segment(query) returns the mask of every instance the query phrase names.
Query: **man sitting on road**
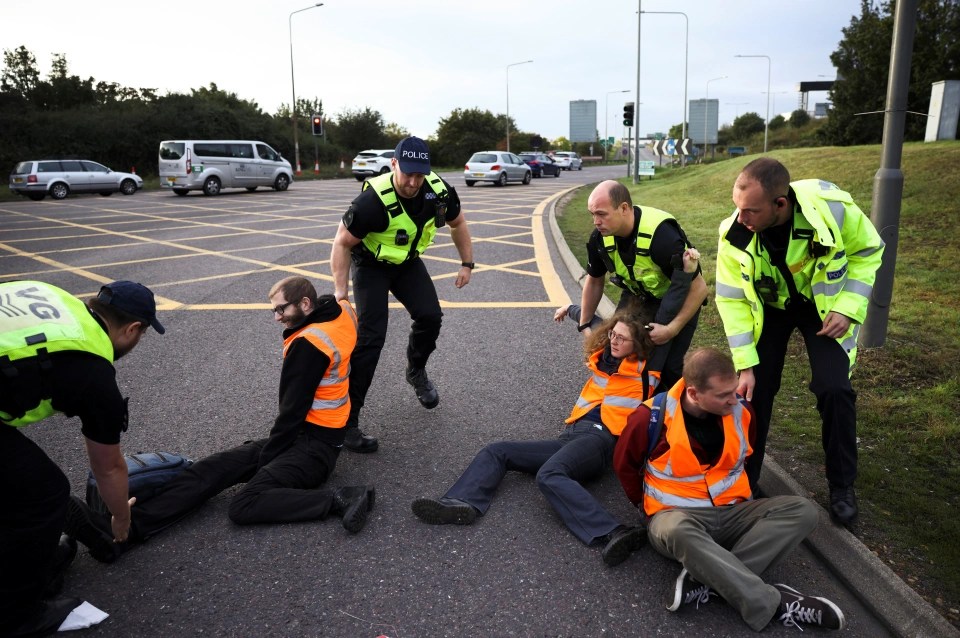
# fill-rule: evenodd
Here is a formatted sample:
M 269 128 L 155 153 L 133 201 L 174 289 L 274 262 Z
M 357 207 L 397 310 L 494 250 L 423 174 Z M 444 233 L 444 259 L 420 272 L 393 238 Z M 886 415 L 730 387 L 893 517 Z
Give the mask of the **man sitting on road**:
M 356 317 L 348 301 L 337 302 L 331 294 L 318 297 L 314 286 L 304 277 L 287 277 L 273 286 L 268 296 L 275 319 L 284 326 L 284 358 L 281 370 L 279 412 L 269 436 L 204 458 L 181 472 L 150 500 L 131 508 L 130 542 L 117 542 L 111 532 L 108 518 L 90 509 L 82 500 L 72 496 L 68 514 L 66 533 L 88 546 L 95 560 L 112 563 L 134 543 L 139 543 L 164 530 L 225 489 L 239 483 L 247 483 L 230 501 L 229 516 L 236 525 L 321 520 L 332 514 L 341 517 L 343 527 L 352 534 L 361 530 L 374 503 L 373 486 L 331 488 L 321 487 L 333 471 L 342 445 L 349 406 L 347 387 L 351 355 L 356 339 Z
M 658 395 L 631 413 L 614 453 L 614 467 L 627 495 L 648 522 L 648 542 L 662 555 L 678 560 L 684 566 L 677 579 L 668 611 L 676 611 L 685 603 L 707 604 L 711 595 L 718 595 L 735 607 L 749 627 L 758 632 L 775 619 L 787 626 L 813 625 L 842 630 L 846 624 L 843 613 L 833 602 L 821 597 L 806 596 L 785 584 L 769 585 L 759 575 L 786 556 L 816 527 L 818 516 L 815 506 L 807 498 L 788 496 L 753 499 L 744 464 L 752 452 L 754 421 L 752 407 L 736 394 L 739 381 L 731 358 L 717 350 L 704 348 L 685 355 L 682 379 L 667 392 Z

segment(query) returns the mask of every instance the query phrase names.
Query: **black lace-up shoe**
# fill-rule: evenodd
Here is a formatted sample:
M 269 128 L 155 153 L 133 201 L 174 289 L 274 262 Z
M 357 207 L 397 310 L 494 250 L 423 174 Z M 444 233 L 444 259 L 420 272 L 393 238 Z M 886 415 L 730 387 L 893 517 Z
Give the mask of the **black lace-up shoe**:
M 856 520 L 858 513 L 858 507 L 856 495 L 854 487 L 850 486 L 848 487 L 838 488 L 830 487 L 830 514 L 832 519 L 836 522 L 846 526 L 851 524 Z
M 788 627 L 792 626 L 802 630 L 801 624 L 817 626 L 829 629 L 842 630 L 846 625 L 845 617 L 837 605 L 827 599 L 819 597 L 806 596 L 794 589 L 784 584 L 777 584 L 773 586 L 781 593 L 781 600 L 776 618 Z
M 411 508 L 414 514 L 421 520 L 427 523 L 436 525 L 447 524 L 468 525 L 473 523 L 478 515 L 477 509 L 462 500 L 443 497 L 439 499 L 419 498 L 412 503 Z
M 412 368 L 408 367 L 406 371 L 406 381 L 415 388 L 417 397 L 421 404 L 427 409 L 431 409 L 437 406 L 439 402 L 439 396 L 435 387 L 428 377 L 424 368 Z
M 699 605 L 708 603 L 711 596 L 715 596 L 718 594 L 707 586 L 700 583 L 692 578 L 685 567 L 679 575 L 676 581 L 673 602 L 666 608 L 670 611 L 677 611 L 681 605 L 686 605 L 691 603 L 695 603 L 695 607 L 699 610 Z
M 603 561 L 607 566 L 615 566 L 626 560 L 632 552 L 639 550 L 646 542 L 646 534 L 644 529 L 640 527 L 630 527 L 621 525 L 607 536 L 605 545 L 601 553 Z
M 128 543 L 114 543 L 110 517 L 93 510 L 77 497 L 71 496 L 68 505 L 68 509 L 64 532 L 86 546 L 93 557 L 100 562 L 107 563 L 113 563 L 128 548 Z

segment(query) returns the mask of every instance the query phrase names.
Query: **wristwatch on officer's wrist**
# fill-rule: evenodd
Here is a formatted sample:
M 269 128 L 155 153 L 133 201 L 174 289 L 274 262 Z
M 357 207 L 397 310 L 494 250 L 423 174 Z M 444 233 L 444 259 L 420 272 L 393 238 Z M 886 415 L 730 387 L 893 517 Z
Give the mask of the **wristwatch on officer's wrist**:
M 472 262 L 463 262 L 461 263 L 461 267 L 465 267 L 469 269 L 473 270 L 476 266 L 475 262 L 470 261 Z

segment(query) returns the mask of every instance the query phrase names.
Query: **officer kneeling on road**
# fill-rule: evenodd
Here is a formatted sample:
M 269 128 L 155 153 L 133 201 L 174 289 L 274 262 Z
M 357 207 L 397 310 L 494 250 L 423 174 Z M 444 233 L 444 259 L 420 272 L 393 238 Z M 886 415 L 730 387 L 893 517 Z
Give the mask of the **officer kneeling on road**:
M 127 402 L 117 386 L 113 362 L 132 350 L 150 325 L 161 335 L 165 331 L 157 319 L 153 292 L 140 284 L 121 280 L 102 287 L 98 295 L 84 303 L 60 288 L 38 281 L 18 281 L 0 284 L 0 490 L 3 498 L 3 519 L 0 523 L 0 636 L 42 635 L 55 632 L 69 613 L 83 601 L 73 597 L 59 596 L 63 575 L 76 553 L 76 542 L 60 535 L 67 515 L 70 487 L 68 479 L 39 446 L 17 429 L 41 420 L 57 412 L 79 417 L 92 471 L 100 487 L 102 498 L 112 515 L 110 522 L 113 538 L 125 541 L 131 524 L 127 466 L 119 445 L 120 434 L 127 429 Z
M 470 235 L 455 189 L 431 171 L 428 144 L 416 137 L 408 137 L 400 142 L 391 161 L 392 172 L 369 179 L 342 219 L 331 252 L 331 265 L 337 301 L 348 298 L 348 279 L 352 259 L 354 297 L 359 314 L 359 333 L 350 376 L 351 409 L 343 446 L 355 452 L 374 452 L 378 447 L 378 439 L 363 434 L 359 427 L 359 415 L 374 375 L 385 340 L 388 323 L 388 293 L 392 293 L 410 314 L 413 321 L 408 343 L 406 381 L 414 387 L 418 399 L 425 408 L 432 409 L 440 402 L 438 392 L 426 372 L 427 359 L 435 349 L 441 326 L 442 313 L 434 284 L 420 256 L 433 242 L 438 228 L 447 225 L 462 263 L 454 283 L 458 289 L 468 284 L 474 267 Z

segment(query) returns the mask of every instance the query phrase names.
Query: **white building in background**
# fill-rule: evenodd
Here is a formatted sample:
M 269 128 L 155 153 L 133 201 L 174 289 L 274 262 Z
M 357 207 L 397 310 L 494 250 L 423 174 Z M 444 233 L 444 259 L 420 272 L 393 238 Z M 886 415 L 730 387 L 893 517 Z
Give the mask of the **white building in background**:
M 597 141 L 597 104 L 596 100 L 574 100 L 569 102 L 570 124 L 570 133 L 569 138 L 571 142 L 584 142 L 591 143 Z

